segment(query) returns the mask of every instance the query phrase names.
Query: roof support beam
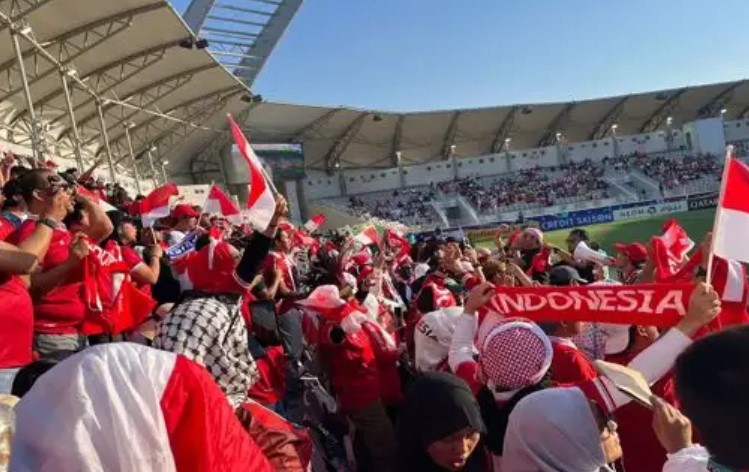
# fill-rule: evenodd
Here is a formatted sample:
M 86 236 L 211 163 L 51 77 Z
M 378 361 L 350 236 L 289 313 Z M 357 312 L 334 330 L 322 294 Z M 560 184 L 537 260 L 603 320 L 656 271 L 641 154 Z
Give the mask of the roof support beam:
M 569 121 L 571 112 L 576 105 L 576 102 L 568 102 L 563 108 L 552 120 L 547 127 L 542 137 L 537 144 L 537 147 L 546 147 L 555 144 L 557 137 L 557 133 L 563 133 Z
M 99 96 L 103 96 L 115 87 L 149 67 L 163 59 L 168 49 L 174 47 L 176 43 L 174 41 L 161 44 L 129 56 L 119 59 L 86 74 L 83 78 L 87 83 Z M 63 95 L 64 90 L 60 88 L 35 101 L 35 107 L 39 108 L 41 113 L 45 114 L 44 106 L 53 100 Z M 74 111 L 94 102 L 94 97 L 87 95 L 85 99 L 77 104 L 73 104 Z M 65 119 L 66 115 L 62 114 L 50 120 L 49 124 L 53 124 Z M 13 120 L 19 119 L 25 115 L 27 110 L 23 109 Z
M 341 109 L 340 106 L 339 108 L 335 108 L 328 111 L 310 123 L 301 128 L 295 132 L 291 140 L 293 142 L 300 143 L 309 137 L 315 136 Z
M 732 99 L 735 90 L 748 82 L 745 80 L 741 80 L 730 85 L 724 90 L 717 95 L 709 102 L 698 111 L 697 118 L 707 118 L 719 116 L 721 115 L 721 110 L 723 110 L 728 102 Z
M 205 26 L 207 27 L 203 27 L 203 31 L 209 32 L 221 35 L 238 37 L 243 38 L 254 38 L 259 35 L 255 33 L 249 33 L 241 31 L 222 28 L 209 27 Z
M 69 63 L 78 57 L 129 28 L 135 16 L 166 7 L 166 4 L 157 3 L 139 7 L 89 23 L 44 42 L 44 46 L 48 53 L 56 58 L 57 63 L 64 65 Z M 30 85 L 58 71 L 57 64 L 45 60 L 46 56 L 41 54 L 33 45 L 23 53 L 24 60 L 27 64 Z M 17 61 L 10 60 L 0 65 L 0 77 L 5 77 L 8 84 L 18 84 L 12 78 L 16 75 Z M 18 85 L 1 90 L 0 101 L 5 101 L 14 94 L 22 90 L 22 86 Z
M 511 131 L 515 123 L 517 115 L 520 109 L 520 106 L 513 106 L 502 121 L 493 141 L 491 149 L 491 153 L 494 154 L 500 153 L 506 143 L 506 139 L 508 139 Z
M 332 171 L 340 166 L 340 159 L 348 147 L 363 125 L 365 118 L 369 116 L 369 113 L 365 112 L 361 112 L 349 125 L 346 129 L 333 144 L 326 154 L 324 162 L 326 170 Z
M 276 10 L 266 26 L 262 28 L 255 43 L 246 51 L 247 54 L 262 58 L 256 62 L 257 70 L 254 74 L 243 77 L 243 81 L 247 86 L 251 86 L 270 55 L 278 43 L 302 4 L 302 0 L 284 0 L 280 2 L 266 2 L 277 6 Z M 245 64 L 247 60 L 243 60 L 241 64 Z
M 164 111 L 163 116 L 155 116 L 142 122 L 136 124 L 130 128 L 130 134 L 136 147 L 136 155 L 140 153 L 138 146 L 146 142 L 153 143 L 157 136 L 153 134 L 154 131 L 161 133 L 168 129 L 168 125 L 175 126 L 174 123 L 183 124 L 195 128 L 191 124 L 191 120 L 183 119 L 169 120 L 165 117 L 175 117 L 179 115 L 181 111 L 190 110 L 194 107 L 200 108 L 211 103 L 218 103 L 231 97 L 246 91 L 244 87 L 236 86 L 218 90 L 185 102 Z M 110 144 L 114 145 L 125 139 L 124 132 L 110 138 Z M 205 116 L 196 112 L 197 117 L 204 121 Z M 227 96 L 223 98 L 216 98 L 223 95 Z M 97 155 L 101 152 L 100 148 L 97 152 Z
M 612 125 L 616 124 L 622 115 L 626 101 L 630 98 L 626 96 L 620 99 L 604 116 L 594 127 L 588 139 L 590 141 L 603 139 L 612 128 Z
M 743 119 L 747 117 L 747 114 L 749 114 L 749 105 L 743 109 L 740 113 L 736 115 L 736 119 Z
M 642 133 L 649 133 L 659 129 L 671 114 L 673 110 L 677 107 L 681 96 L 689 89 L 687 88 L 682 88 L 673 93 L 665 102 L 654 111 L 641 128 L 639 132 Z
M 259 27 L 263 28 L 267 24 L 252 21 L 242 20 L 236 18 L 232 18 L 215 15 L 208 15 L 208 19 L 224 22 Z
M 268 12 L 252 9 L 240 7 L 233 5 L 221 3 L 216 3 L 214 8 L 229 10 L 238 12 L 251 14 L 270 17 L 274 15 Z
M 10 0 L 10 6 L 2 9 L 8 12 L 8 15 L 11 22 L 15 22 L 19 21 L 37 9 L 54 0 Z M 7 28 L 7 24 L 2 24 L 0 27 L 0 33 Z M 5 3 L 6 0 L 0 3 Z
M 199 35 L 203 25 L 205 22 L 211 8 L 216 0 L 192 0 L 188 6 L 188 7 L 183 15 L 184 20 L 192 31 L 197 35 Z
M 449 124 L 443 139 L 443 142 L 441 154 L 442 159 L 448 160 L 453 154 L 454 152 L 454 147 L 455 137 L 457 133 L 458 127 L 458 122 L 462 111 L 455 111 L 452 116 Z
M 154 83 L 149 84 L 129 94 L 123 99 L 134 104 L 138 108 L 147 108 L 190 82 L 196 74 L 215 67 L 215 64 L 208 64 L 184 71 L 162 79 Z M 95 119 L 97 114 L 91 114 L 78 120 L 79 127 L 82 128 Z M 113 127 L 125 122 L 130 121 L 132 117 L 138 114 L 137 110 L 129 114 L 124 110 L 122 110 L 123 116 L 121 120 L 113 126 Z M 70 130 L 69 126 L 59 134 L 58 139 L 67 135 Z M 109 110 L 117 106 L 111 103 L 102 105 L 105 110 Z M 84 143 L 89 144 L 93 139 L 87 139 Z
M 217 134 L 215 138 L 211 139 L 198 153 L 193 156 L 190 162 L 191 176 L 196 180 L 195 173 L 196 175 L 195 164 L 203 164 L 203 170 L 205 170 L 207 164 L 214 163 L 221 165 L 221 158 L 220 154 L 230 143 L 232 138 L 227 129 L 223 132 Z M 242 124 L 246 121 L 251 111 L 257 104 L 253 103 L 234 118 L 236 122 Z M 222 170 L 222 178 L 226 184 L 227 179 Z
M 395 127 L 393 140 L 392 140 L 390 157 L 392 161 L 393 165 L 397 167 L 401 165 L 401 161 L 400 157 L 402 138 L 402 130 L 406 115 L 402 114 L 398 116 L 397 121 Z

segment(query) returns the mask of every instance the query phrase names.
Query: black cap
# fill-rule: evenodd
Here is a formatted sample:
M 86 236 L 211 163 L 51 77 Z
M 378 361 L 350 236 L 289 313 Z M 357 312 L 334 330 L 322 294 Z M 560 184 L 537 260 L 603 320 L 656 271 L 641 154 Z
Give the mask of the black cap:
M 572 284 L 572 281 L 576 281 L 581 284 L 587 284 L 587 281 L 580 277 L 579 273 L 575 268 L 566 265 L 554 267 L 549 273 L 549 284 L 553 286 L 568 286 Z

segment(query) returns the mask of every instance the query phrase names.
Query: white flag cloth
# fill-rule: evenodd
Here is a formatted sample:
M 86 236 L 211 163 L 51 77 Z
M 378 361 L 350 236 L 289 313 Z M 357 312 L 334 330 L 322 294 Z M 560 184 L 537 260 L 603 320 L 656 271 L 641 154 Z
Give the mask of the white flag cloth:
M 244 158 L 248 166 L 250 179 L 249 186 L 249 194 L 247 204 L 248 211 L 247 215 L 250 223 L 259 231 L 263 231 L 268 227 L 275 212 L 276 206 L 275 198 L 272 185 L 267 180 L 263 171 L 261 162 L 254 152 L 240 128 L 230 115 L 227 116 L 235 142 L 240 152 Z

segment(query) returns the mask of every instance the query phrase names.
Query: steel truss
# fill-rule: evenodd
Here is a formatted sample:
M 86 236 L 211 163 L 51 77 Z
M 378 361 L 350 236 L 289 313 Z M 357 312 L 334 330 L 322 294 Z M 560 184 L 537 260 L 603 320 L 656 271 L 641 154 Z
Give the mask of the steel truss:
M 191 159 L 189 167 L 189 172 L 194 183 L 199 183 L 197 175 L 202 174 L 215 173 L 219 173 L 225 188 L 228 188 L 228 177 L 222 159 L 222 154 L 231 143 L 233 138 L 228 132 L 218 134 L 198 153 Z M 235 121 L 241 125 L 246 121 L 250 113 L 258 104 L 254 103 L 234 117 Z
M 493 141 L 491 149 L 491 154 L 498 154 L 506 146 L 507 140 L 514 126 L 517 117 L 517 113 L 521 110 L 519 106 L 515 106 L 510 109 L 507 115 L 502 121 Z
M 104 96 L 117 86 L 162 60 L 168 50 L 176 45 L 175 41 L 171 41 L 120 59 L 99 68 L 83 76 L 83 78 L 92 90 L 100 97 Z M 59 97 L 64 92 L 61 88 L 35 101 L 35 104 L 43 114 L 47 107 L 57 109 L 48 103 Z M 86 98 L 72 107 L 74 111 L 91 104 L 95 102 L 95 98 L 87 94 L 82 94 Z M 65 119 L 65 113 L 49 120 L 52 125 Z M 115 99 L 118 97 L 109 97 Z
M 629 98 L 629 96 L 625 96 L 618 101 L 611 110 L 609 110 L 599 122 L 595 126 L 591 134 L 589 135 L 588 140 L 590 141 L 603 139 L 612 128 L 612 126 L 618 122 L 624 111 L 624 106 Z
M 325 169 L 330 172 L 340 167 L 341 162 L 340 159 L 356 135 L 357 135 L 369 113 L 362 112 L 353 120 L 342 134 L 335 141 L 324 157 Z
M 189 70 L 142 88 L 123 100 L 101 96 L 119 84 L 162 59 L 167 49 L 174 46 L 174 41 L 158 45 L 128 57 L 121 58 L 90 73 L 84 79 L 80 78 L 72 65 L 73 60 L 130 26 L 134 17 L 165 6 L 161 4 L 140 7 L 105 18 L 67 32 L 42 43 L 35 36 L 30 26 L 23 21 L 25 15 L 51 0 L 0 0 L 0 30 L 8 28 L 17 59 L 0 64 L 0 74 L 5 75 L 7 87 L 0 88 L 4 100 L 22 90 L 27 104 L 13 118 L 12 134 L 15 142 L 30 141 L 36 163 L 42 165 L 43 153 L 49 153 L 53 145 L 57 155 L 62 155 L 60 136 L 51 136 L 50 131 L 52 123 L 68 118 L 70 125 L 61 132 L 70 144 L 78 167 L 82 168 L 86 151 L 82 147 L 74 110 L 84 105 L 73 103 L 72 96 L 74 91 L 87 97 L 83 103 L 95 102 L 97 109 L 96 114 L 85 117 L 80 124 L 86 126 L 88 121 L 99 118 L 99 127 L 95 128 L 102 141 L 93 157 L 104 155 L 108 164 L 111 178 L 116 181 L 117 171 L 125 168 L 117 167 L 123 156 L 134 158 L 132 147 L 120 144 L 124 138 L 142 148 L 157 140 L 161 143 L 173 143 L 198 129 L 216 131 L 191 121 L 202 121 L 224 104 L 229 97 L 215 97 L 226 91 L 232 91 L 231 96 L 248 91 L 240 85 L 203 96 L 177 106 L 165 112 L 146 108 L 188 82 L 190 78 L 208 67 Z M 61 82 L 61 88 L 39 99 L 39 112 L 55 110 L 61 113 L 49 121 L 38 120 L 30 85 L 52 74 L 57 74 Z M 106 123 L 105 115 L 117 118 L 115 126 L 128 127 L 126 131 L 110 140 L 109 133 L 113 128 Z M 127 121 L 139 113 L 145 114 L 148 118 L 138 126 L 131 126 Z M 52 106 L 50 102 L 61 95 L 66 99 L 64 107 Z M 9 14 L 2 11 L 3 5 L 10 3 Z M 131 165 L 129 169 L 134 173 L 139 186 L 137 170 Z M 114 162 L 113 149 L 117 151 L 118 161 Z M 21 49 L 21 40 L 30 47 Z M 171 131 L 176 133 L 175 137 L 168 136 Z
M 663 104 L 656 109 L 646 121 L 639 131 L 641 133 L 649 133 L 658 130 L 671 114 L 674 109 L 678 106 L 680 98 L 688 89 L 686 88 L 682 88 L 673 93 Z
M 177 91 L 190 82 L 196 74 L 214 68 L 215 64 L 207 64 L 189 70 L 180 72 L 151 84 L 146 85 L 122 98 L 129 103 L 134 104 L 140 109 L 151 107 L 161 100 Z M 118 121 L 111 126 L 118 126 L 130 121 L 138 114 L 138 110 L 129 110 L 116 106 L 116 103 L 109 102 L 104 105 L 108 115 L 114 117 Z M 94 134 L 92 138 L 84 140 L 84 144 L 88 144 L 96 140 L 96 135 L 100 130 L 96 126 L 92 126 L 92 122 L 99 116 L 95 112 L 78 120 L 78 127 L 87 128 Z M 66 137 L 71 130 L 70 126 L 60 133 L 59 138 Z
M 453 148 L 458 129 L 458 125 L 459 119 L 461 115 L 461 111 L 455 111 L 452 116 L 449 124 L 443 139 L 443 143 L 441 153 L 441 157 L 446 160 L 452 157 L 454 153 L 454 148 Z
M 135 17 L 165 7 L 165 4 L 151 4 L 116 14 L 110 17 L 98 20 L 65 33 L 44 42 L 45 54 L 33 46 L 22 53 L 26 68 L 29 86 L 57 72 L 60 66 L 66 65 L 97 46 L 128 29 Z M 23 90 L 23 84 L 16 80 L 19 76 L 19 64 L 15 58 L 0 65 L 0 84 L 7 83 L 9 88 L 0 87 L 0 102 L 5 101 L 12 96 Z M 54 58 L 54 63 L 48 60 L 50 55 Z M 31 30 L 29 34 L 34 35 Z
M 209 49 L 225 67 L 250 87 L 299 9 L 303 0 L 244 0 L 241 4 L 234 2 L 210 0 L 192 0 L 184 14 L 185 21 L 198 37 L 207 40 Z
M 697 118 L 707 118 L 719 116 L 721 115 L 723 110 L 727 104 L 733 98 L 735 90 L 741 86 L 746 84 L 748 80 L 741 80 L 730 85 L 712 99 L 698 111 Z
M 555 144 L 557 137 L 557 133 L 563 133 L 570 120 L 571 112 L 577 104 L 574 102 L 566 103 L 563 108 L 552 120 L 547 127 L 542 137 L 537 144 L 537 147 L 546 147 Z

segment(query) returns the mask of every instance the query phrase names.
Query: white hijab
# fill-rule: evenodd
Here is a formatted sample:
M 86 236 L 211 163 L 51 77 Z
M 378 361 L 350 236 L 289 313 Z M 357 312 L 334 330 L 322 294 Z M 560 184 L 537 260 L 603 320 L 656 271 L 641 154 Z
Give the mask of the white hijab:
M 586 397 L 578 387 L 547 389 L 531 394 L 520 401 L 511 413 L 504 441 L 502 464 L 503 470 L 515 472 L 589 472 L 609 471 L 600 441 L 600 435 L 595 418 Z

